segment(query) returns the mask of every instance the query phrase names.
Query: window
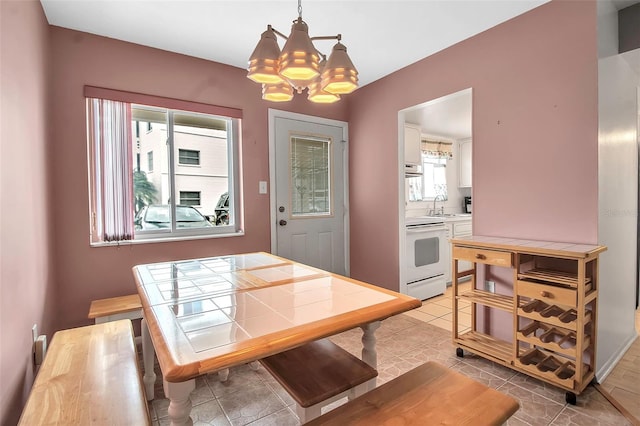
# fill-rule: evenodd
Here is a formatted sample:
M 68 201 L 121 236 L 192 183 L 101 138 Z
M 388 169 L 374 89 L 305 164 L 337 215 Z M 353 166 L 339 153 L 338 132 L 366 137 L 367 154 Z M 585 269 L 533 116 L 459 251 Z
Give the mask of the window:
M 446 158 L 433 158 L 423 153 L 422 157 L 423 165 L 423 175 L 414 177 L 408 179 L 409 189 L 409 201 L 419 201 L 432 200 L 439 195 L 441 200 L 447 200 L 446 164 Z
M 184 165 L 200 165 L 200 153 L 199 151 L 183 149 L 179 149 L 179 164 Z
M 293 216 L 316 215 L 331 215 L 330 194 L 330 158 L 331 140 L 327 139 L 308 136 L 292 136 L 290 142 L 290 169 L 292 186 L 291 187 L 292 212 Z
M 182 238 L 239 232 L 239 130 L 241 111 L 233 109 L 102 89 L 85 87 L 87 102 L 91 215 L 91 243 L 178 237 Z M 228 203 L 225 220 L 216 220 L 217 203 L 224 194 Z M 147 163 L 138 161 L 141 153 L 147 153 Z M 177 104 L 181 109 L 166 108 L 163 104 Z M 132 102 L 137 99 L 152 101 L 148 104 Z M 197 170 L 183 165 L 200 165 Z M 146 128 L 146 133 L 136 130 Z
M 201 198 L 200 191 L 180 191 L 180 205 L 196 206 L 201 206 L 200 200 Z

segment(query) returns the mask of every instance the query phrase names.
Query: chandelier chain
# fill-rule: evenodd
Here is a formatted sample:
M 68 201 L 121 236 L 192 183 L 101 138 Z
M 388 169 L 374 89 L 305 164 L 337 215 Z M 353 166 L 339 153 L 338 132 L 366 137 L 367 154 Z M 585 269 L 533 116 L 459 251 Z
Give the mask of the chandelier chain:
M 298 0 L 298 10 L 299 18 L 302 18 L 302 11 L 301 0 Z

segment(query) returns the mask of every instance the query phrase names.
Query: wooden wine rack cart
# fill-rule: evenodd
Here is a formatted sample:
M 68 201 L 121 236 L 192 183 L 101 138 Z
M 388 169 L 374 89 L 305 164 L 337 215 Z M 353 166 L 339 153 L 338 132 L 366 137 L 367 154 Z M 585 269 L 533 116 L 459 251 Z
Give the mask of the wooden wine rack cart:
M 607 249 L 603 246 L 473 236 L 468 238 L 452 239 L 453 340 L 459 357 L 467 350 L 518 371 L 565 389 L 567 402 L 575 405 L 577 396 L 584 390 L 595 376 L 596 343 L 597 339 L 598 255 Z M 504 291 L 494 293 L 483 290 L 484 286 L 476 282 L 479 265 L 499 266 L 513 269 L 513 292 Z M 486 332 L 487 322 L 491 320 L 492 310 L 500 310 L 513 314 L 512 342 L 499 339 Z M 471 306 L 471 328 L 463 331 L 464 326 L 459 324 L 460 310 L 467 306 L 460 301 L 469 301 Z M 460 279 L 471 276 L 471 290 L 462 293 L 459 288 Z M 471 261 L 471 269 L 458 272 L 458 261 Z

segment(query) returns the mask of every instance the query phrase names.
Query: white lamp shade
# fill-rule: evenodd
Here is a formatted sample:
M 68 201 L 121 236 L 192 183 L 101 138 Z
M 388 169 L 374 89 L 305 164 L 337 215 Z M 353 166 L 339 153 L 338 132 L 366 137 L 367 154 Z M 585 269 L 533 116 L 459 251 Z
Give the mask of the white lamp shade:
M 353 92 L 358 86 L 358 73 L 347 53 L 346 47 L 339 42 L 333 48 L 332 52 L 322 73 L 321 79 L 322 79 L 321 85 L 323 90 L 335 94 L 347 94 Z
M 336 102 L 340 100 L 340 96 L 336 94 L 329 93 L 321 89 L 321 85 L 319 81 L 317 81 L 309 85 L 308 90 L 308 100 L 309 100 L 315 103 L 332 103 Z
M 262 99 L 274 102 L 283 102 L 290 101 L 293 97 L 293 88 L 288 83 L 284 82 L 283 83 L 271 84 L 262 84 Z
M 319 56 L 308 34 L 308 26 L 299 17 L 292 26 L 291 33 L 280 54 L 280 74 L 287 79 L 304 81 L 311 80 L 319 75 Z
M 340 95 L 330 93 L 322 90 L 321 85 L 321 77 L 317 76 L 313 81 L 308 84 L 308 100 L 309 100 L 315 103 L 332 103 L 336 102 L 340 100 Z M 327 61 L 323 58 L 320 63 L 319 66 L 321 72 L 325 69 Z
M 274 84 L 283 82 L 284 80 L 279 74 L 279 64 L 280 50 L 277 42 L 276 35 L 270 25 L 268 29 L 262 33 L 261 38 L 249 59 L 248 73 L 246 77 L 258 83 Z

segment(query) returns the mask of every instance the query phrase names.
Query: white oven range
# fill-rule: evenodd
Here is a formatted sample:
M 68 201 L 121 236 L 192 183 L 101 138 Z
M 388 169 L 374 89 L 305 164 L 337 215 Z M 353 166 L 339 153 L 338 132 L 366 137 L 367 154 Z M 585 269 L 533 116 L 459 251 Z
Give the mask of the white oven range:
M 407 218 L 405 222 L 406 228 L 406 255 L 404 280 L 406 285 L 406 294 L 423 300 L 445 293 L 446 283 L 445 275 L 448 257 L 445 251 L 449 249 L 446 227 L 442 218 L 424 216 Z

